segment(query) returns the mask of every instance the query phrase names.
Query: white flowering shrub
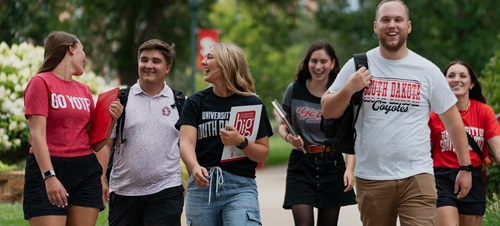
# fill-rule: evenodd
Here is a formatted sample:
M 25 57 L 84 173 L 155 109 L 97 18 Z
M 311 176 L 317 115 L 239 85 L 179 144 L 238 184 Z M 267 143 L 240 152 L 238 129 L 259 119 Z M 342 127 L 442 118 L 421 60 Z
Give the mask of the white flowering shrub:
M 36 72 L 43 60 L 43 48 L 34 46 L 30 44 L 24 43 L 10 47 L 3 41 L 0 45 L 0 102 L 1 106 L 0 113 L 0 152 L 4 152 L 8 150 L 14 150 L 19 147 L 23 141 L 28 141 L 29 137 L 29 133 L 27 127 L 27 122 L 24 116 L 24 108 L 23 93 L 28 81 Z
M 23 96 L 24 90 L 30 78 L 36 74 L 43 61 L 44 48 L 27 43 L 15 44 L 10 47 L 3 41 L 0 45 L 0 144 L 0 152 L 13 151 L 18 151 L 17 149 L 21 147 L 21 144 L 29 142 L 29 134 L 27 122 L 24 116 L 24 101 Z M 89 85 L 94 96 L 98 93 L 111 89 L 112 87 L 108 86 L 103 78 L 95 75 L 95 73 L 88 71 L 81 76 L 73 78 L 77 80 Z

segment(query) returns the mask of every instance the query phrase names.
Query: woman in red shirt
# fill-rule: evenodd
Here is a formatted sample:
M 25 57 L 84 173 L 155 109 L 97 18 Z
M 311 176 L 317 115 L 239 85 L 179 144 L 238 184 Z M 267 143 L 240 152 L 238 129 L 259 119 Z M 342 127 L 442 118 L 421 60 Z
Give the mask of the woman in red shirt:
M 73 80 L 73 76 L 81 76 L 84 72 L 83 67 L 86 57 L 82 44 L 76 36 L 62 31 L 52 33 L 47 37 L 44 52 L 44 60 L 37 74 L 31 78 L 24 92 L 25 116 L 28 121 L 31 147 L 26 162 L 23 207 L 25 219 L 29 220 L 29 225 L 95 225 L 99 211 L 103 206 L 101 179 L 102 169 L 94 153 L 103 147 L 107 140 L 101 142 L 91 146 L 88 133 L 90 126 L 90 118 L 94 111 L 94 101 L 88 85 Z M 123 108 L 118 100 L 113 102 L 109 108 L 113 121 L 110 128 L 116 123 L 117 118 L 121 115 Z
M 482 175 L 482 165 L 483 161 L 469 145 L 469 149 L 472 165 L 472 176 L 473 178 L 472 187 L 468 195 L 461 199 L 456 198 L 458 192 L 455 188 L 455 179 L 460 169 L 457 157 L 447 132 L 438 116 L 432 112 L 429 123 L 431 131 L 431 140 L 432 154 L 434 161 L 434 170 L 438 194 L 437 207 L 436 225 L 481 225 L 486 205 L 486 185 L 484 177 Z M 488 155 L 488 145 L 494 151 L 496 159 L 500 159 L 500 128 L 494 112 L 487 104 L 481 90 L 481 87 L 476 75 L 470 66 L 460 61 L 454 61 L 449 64 L 444 72 L 451 89 L 458 100 L 456 105 L 461 115 L 465 126 L 465 130 L 472 136 L 482 151 L 483 158 Z

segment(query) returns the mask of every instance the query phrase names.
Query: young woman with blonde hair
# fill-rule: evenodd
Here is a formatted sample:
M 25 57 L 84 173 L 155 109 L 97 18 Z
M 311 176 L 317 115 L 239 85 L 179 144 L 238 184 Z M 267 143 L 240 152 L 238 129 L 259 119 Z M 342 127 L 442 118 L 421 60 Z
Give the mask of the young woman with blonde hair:
M 268 159 L 269 147 L 268 138 L 273 134 L 265 106 L 255 93 L 254 84 L 245 55 L 241 49 L 233 44 L 219 42 L 212 46 L 202 62 L 204 73 L 204 81 L 211 83 L 211 86 L 189 97 L 184 106 L 182 114 L 176 126 L 180 129 L 180 145 L 181 157 L 187 167 L 190 177 L 186 197 L 185 208 L 188 225 L 202 225 L 206 226 L 227 225 L 261 225 L 257 188 L 255 178 L 255 170 L 258 163 L 263 163 Z M 257 134 L 254 142 L 239 133 L 237 129 L 228 123 L 232 106 L 262 105 L 260 124 L 255 129 Z M 245 157 L 222 160 L 223 146 L 235 146 L 244 153 Z

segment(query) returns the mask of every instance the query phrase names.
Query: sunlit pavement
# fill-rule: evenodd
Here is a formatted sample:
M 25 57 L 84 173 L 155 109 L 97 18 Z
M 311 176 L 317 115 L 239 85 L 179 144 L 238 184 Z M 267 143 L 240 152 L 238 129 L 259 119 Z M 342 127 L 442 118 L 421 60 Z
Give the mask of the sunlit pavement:
M 282 208 L 284 196 L 286 172 L 286 165 L 281 165 L 279 166 L 275 166 L 265 167 L 257 171 L 257 182 L 258 188 L 262 222 L 263 226 L 294 226 L 291 210 L 286 210 Z M 357 205 L 352 205 L 350 206 L 342 207 L 341 209 L 338 226 L 361 226 L 362 224 L 360 220 Z

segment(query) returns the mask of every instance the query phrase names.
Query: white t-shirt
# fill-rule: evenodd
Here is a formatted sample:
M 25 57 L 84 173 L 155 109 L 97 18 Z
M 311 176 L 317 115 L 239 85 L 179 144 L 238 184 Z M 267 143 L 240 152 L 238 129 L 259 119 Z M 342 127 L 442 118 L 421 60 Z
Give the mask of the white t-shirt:
M 356 125 L 357 138 L 355 145 L 356 159 L 355 176 L 371 180 L 388 180 L 401 179 L 422 173 L 433 174 L 433 163 L 430 150 L 430 131 L 428 124 L 431 109 L 438 114 L 444 113 L 456 103 L 456 98 L 450 89 L 444 76 L 440 71 L 438 67 L 428 60 L 409 50 L 409 54 L 405 58 L 398 60 L 390 60 L 383 58 L 380 54 L 379 46 L 367 52 L 368 62 L 371 79 L 369 87 L 365 89 L 362 107 Z M 342 69 L 329 90 L 332 94 L 341 89 L 355 69 L 353 59 L 350 59 Z

